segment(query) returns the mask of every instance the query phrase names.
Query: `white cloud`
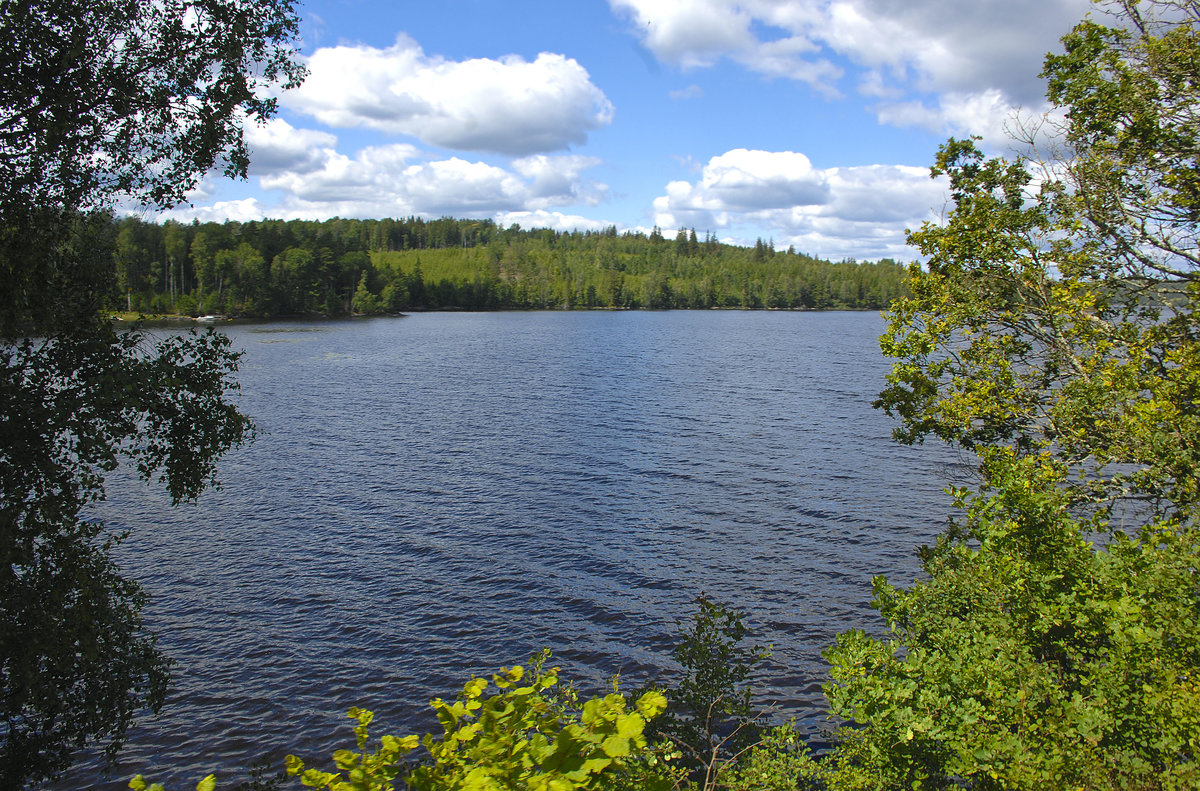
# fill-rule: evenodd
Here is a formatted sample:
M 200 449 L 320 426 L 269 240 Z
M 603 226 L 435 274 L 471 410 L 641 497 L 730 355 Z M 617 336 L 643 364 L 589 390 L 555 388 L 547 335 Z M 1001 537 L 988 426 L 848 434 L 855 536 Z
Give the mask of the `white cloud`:
M 803 31 L 809 19 L 803 3 L 773 2 L 733 2 L 729 0 L 609 0 L 610 7 L 629 21 L 644 45 L 662 61 L 686 69 L 711 66 L 721 58 L 729 58 L 759 72 L 772 76 L 785 76 L 806 82 L 821 90 L 829 90 L 841 71 L 823 58 L 812 57 L 820 47 Z M 756 23 L 789 26 L 798 33 L 769 40 L 760 39 L 755 30 Z
M 525 229 L 548 228 L 558 231 L 601 231 L 613 225 L 614 223 L 591 219 L 580 216 L 542 210 L 535 211 L 500 212 L 494 218 L 498 226 L 506 228 L 515 223 Z
M 407 214 L 450 214 L 462 216 L 518 207 L 525 192 L 524 182 L 517 176 L 501 168 L 479 162 L 469 162 L 458 158 L 429 162 L 408 162 L 412 152 L 407 147 L 374 147 L 361 150 L 354 159 L 339 154 L 329 158 L 322 170 L 306 174 L 294 173 L 261 181 L 265 189 L 282 189 L 288 194 L 283 205 L 305 213 L 322 211 L 321 207 L 337 207 L 340 216 L 399 216 Z
M 773 235 L 778 245 L 794 244 L 798 249 L 830 258 L 912 258 L 914 253 L 904 245 L 904 231 L 938 216 L 946 199 L 944 181 L 932 181 L 926 168 L 891 165 L 814 169 L 805 155 L 794 152 L 772 152 L 738 149 L 711 159 L 695 182 L 675 181 L 667 185 L 666 194 L 654 200 L 655 223 L 666 230 L 684 227 L 727 232 L 737 238 L 739 230 L 750 229 L 749 237 L 764 233 Z
M 986 140 L 997 141 L 1003 139 L 1006 127 L 1019 109 L 1008 102 L 998 89 L 991 89 L 977 93 L 950 93 L 939 96 L 936 106 L 930 106 L 920 101 L 896 102 L 883 102 L 876 108 L 881 123 L 897 126 L 915 126 L 925 128 L 939 135 L 957 135 L 978 134 Z
M 244 128 L 244 136 L 249 149 L 250 159 L 249 175 L 269 175 L 284 172 L 310 172 L 321 167 L 337 144 L 337 137 L 331 134 L 311 129 L 297 129 L 283 119 L 274 118 L 264 124 L 249 123 Z
M 628 15 L 644 43 L 660 60 L 685 68 L 710 66 L 719 58 L 734 53 L 752 49 L 757 42 L 750 29 L 753 18 L 740 4 L 721 0 L 608 0 L 614 10 Z
M 519 156 L 561 150 L 586 141 L 588 133 L 611 122 L 614 108 L 578 62 L 559 54 L 542 53 L 531 63 L 517 56 L 457 61 L 427 55 L 413 39 L 401 34 L 394 45 L 384 50 L 363 45 L 343 45 L 318 49 L 308 60 L 310 75 L 299 89 L 285 93 L 280 100 L 285 106 L 313 117 L 331 127 L 367 127 L 389 133 L 413 136 L 428 144 L 456 150 L 485 151 Z
M 203 222 L 223 223 L 228 221 L 245 222 L 264 219 L 267 215 L 262 204 L 255 197 L 231 201 L 220 201 L 207 206 L 182 206 L 160 213 L 156 217 L 156 221 L 175 220 L 181 222 L 190 223 L 193 219 Z
M 755 71 L 774 77 L 788 77 L 802 81 L 828 93 L 837 93 L 831 85 L 842 76 L 843 71 L 824 58 L 811 59 L 806 56 L 818 51 L 818 47 L 804 36 L 791 36 L 785 38 L 758 42 L 751 50 L 736 54 L 735 59 Z
M 736 149 L 711 159 L 703 168 L 700 180 L 695 184 L 677 181 L 668 185 L 668 194 L 678 210 L 703 212 L 752 211 L 788 206 L 819 204 L 828 200 L 828 186 L 823 174 L 814 170 L 805 154 L 790 152 L 771 152 Z
M 585 181 L 582 177 L 583 171 L 601 164 L 601 160 L 591 157 L 576 155 L 558 156 L 536 155 L 531 157 L 514 160 L 512 164 L 515 170 L 529 181 L 527 188 L 530 208 L 544 208 L 548 206 L 582 203 L 588 205 L 596 205 L 607 196 L 607 186 Z
M 867 66 L 887 69 L 894 78 L 908 79 L 917 91 L 975 93 L 997 88 L 1014 104 L 1028 105 L 1042 101 L 1044 90 L 1038 75 L 1044 53 L 1058 48 L 1058 39 L 1091 8 L 1090 0 L 977 0 L 968 3 L 957 0 L 914 0 L 900 4 L 886 0 L 835 0 L 830 3 L 826 28 L 818 33 L 831 46 Z
M 608 0 L 614 11 L 630 20 L 632 32 L 662 61 L 684 68 L 705 67 L 724 57 L 766 76 L 795 78 L 829 94 L 837 91 L 842 72 L 832 61 L 839 56 L 864 70 L 855 80 L 862 95 L 891 99 L 877 107 L 881 122 L 945 129 L 982 119 L 994 131 L 997 115 L 1010 115 L 1016 108 L 1041 109 L 1045 90 L 1038 76 L 1044 53 L 1058 48 L 1058 39 L 1092 7 L 1086 0 L 823 0 Z M 908 102 L 896 101 L 904 96 L 914 97 Z
M 186 207 L 162 216 L 178 219 L 255 219 L 265 216 L 285 218 L 420 216 L 435 217 L 443 215 L 485 217 L 501 212 L 539 212 L 555 207 L 583 204 L 597 205 L 608 197 L 608 186 L 587 178 L 584 172 L 600 164 L 599 159 L 576 155 L 537 155 L 514 160 L 509 168 L 461 158 L 435 159 L 411 144 L 392 144 L 363 148 L 351 156 L 336 151 L 337 138 L 312 130 L 296 129 L 283 122 L 275 122 L 251 141 L 261 164 L 258 185 L 265 191 L 279 191 L 284 194 L 269 206 L 257 198 Z M 200 192 L 190 197 L 193 204 L 202 204 L 209 195 Z M 309 147 L 287 145 L 289 140 L 313 144 Z

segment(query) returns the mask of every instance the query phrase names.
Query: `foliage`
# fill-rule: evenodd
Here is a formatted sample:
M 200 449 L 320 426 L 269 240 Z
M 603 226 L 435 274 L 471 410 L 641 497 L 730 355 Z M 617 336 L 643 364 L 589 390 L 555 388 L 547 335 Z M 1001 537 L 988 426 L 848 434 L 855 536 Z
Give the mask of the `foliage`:
M 160 706 L 167 681 L 167 665 L 138 616 L 144 597 L 136 583 L 123 577 L 109 557 L 116 540 L 99 522 L 81 517 L 88 504 L 103 498 L 104 477 L 124 455 L 144 479 L 160 479 L 175 501 L 194 497 L 214 476 L 217 456 L 248 438 L 249 424 L 228 399 L 237 360 L 226 337 L 215 333 L 167 337 L 152 347 L 140 333 L 117 334 L 104 323 L 91 332 L 15 342 L 0 353 L 0 390 L 4 411 L 0 448 L 0 597 L 5 603 L 0 615 L 0 707 L 5 725 L 0 746 L 0 775 L 6 788 L 18 786 L 22 777 L 47 777 L 68 764 L 70 752 L 87 739 L 110 739 L 108 754 L 114 754 L 135 712 L 145 705 Z
M 1188 23 L 1163 22 L 1152 29 L 1140 3 L 1128 3 L 1126 16 L 1142 26 L 1137 37 L 1122 25 L 1107 29 L 1087 20 L 1064 39 L 1067 54 L 1046 59 L 1051 99 L 1062 103 L 1067 120 L 1063 135 L 1074 153 L 1070 159 L 1045 162 L 986 160 L 970 141 L 951 141 L 942 148 L 933 174 L 949 176 L 954 206 L 943 224 L 927 224 L 909 238 L 928 258 L 927 269 L 911 272 L 912 296 L 894 304 L 883 349 L 898 361 L 878 404 L 903 421 L 896 435 L 908 443 L 933 435 L 968 449 L 1004 445 L 1025 456 L 1048 451 L 1071 467 L 1072 503 L 1108 512 L 1119 502 L 1133 502 L 1164 518 L 1191 513 L 1200 493 L 1197 484 L 1197 325 L 1196 223 L 1188 218 L 1195 165 L 1179 151 L 1195 141 L 1194 113 L 1200 101 L 1200 65 L 1192 21 L 1200 20 L 1200 5 L 1184 2 Z
M 119 537 L 85 515 L 87 506 L 104 496 L 104 478 L 125 457 L 143 478 L 162 481 L 175 501 L 196 496 L 213 478 L 216 457 L 250 437 L 251 426 L 228 399 L 238 358 L 220 335 L 183 335 L 154 343 L 140 332 L 118 333 L 100 315 L 113 295 L 113 252 L 122 242 L 106 209 L 124 200 L 162 207 L 176 203 L 217 163 L 232 175 L 245 175 L 247 160 L 240 127 L 247 119 L 266 119 L 275 103 L 257 92 L 270 82 L 293 84 L 302 74 L 289 41 L 298 27 L 291 0 L 38 0 L 0 5 L 0 73 L 0 222 L 0 490 L 0 787 L 17 788 L 54 776 L 69 764 L 71 752 L 91 740 L 104 740 L 110 759 L 119 747 L 135 711 L 162 703 L 169 668 L 138 616 L 144 599 L 137 584 L 121 575 L 109 556 Z
M 386 791 L 393 788 L 392 782 L 401 770 L 400 759 L 419 745 L 417 736 L 410 736 L 399 739 L 388 735 L 382 736 L 379 750 L 369 755 L 365 752 L 369 737 L 367 727 L 373 719 L 373 712 L 352 707 L 347 715 L 358 722 L 354 729 L 359 753 L 344 749 L 334 753 L 334 762 L 338 769 L 346 773 L 346 780 L 338 773 L 323 772 L 315 769 L 305 769 L 302 761 L 291 754 L 287 757 L 286 766 L 289 774 L 298 775 L 305 786 L 313 788 L 327 788 L 331 791 Z
M 491 678 L 497 692 L 484 696 L 489 684 L 485 679 L 471 678 L 453 704 L 438 699 L 431 702 L 444 731 L 441 736 L 382 737 L 378 751 L 366 753 L 371 712 L 355 708 L 348 715 L 359 723 L 355 728 L 358 751 L 340 750 L 333 755 L 339 773 L 308 769 L 295 756 L 288 756 L 288 772 L 299 776 L 305 786 L 340 791 L 383 791 L 394 788 L 393 782 L 402 771 L 401 759 L 422 743 L 429 755 L 429 763 L 417 766 L 405 779 L 408 789 L 524 789 L 550 791 L 596 788 L 602 774 L 620 769 L 648 746 L 643 733 L 647 720 L 659 715 L 667 703 L 660 693 L 646 692 L 630 710 L 624 697 L 616 691 L 584 702 L 581 707 L 570 706 L 573 696 L 554 695 L 559 668 L 543 669 L 541 659 L 535 660 L 532 677 L 527 678 L 523 666 L 504 668 Z
M 96 211 L 123 199 L 163 208 L 178 203 L 215 164 L 232 176 L 245 176 L 249 160 L 241 130 L 245 120 L 262 120 L 273 114 L 276 100 L 259 95 L 268 84 L 294 85 L 303 75 L 289 42 L 298 29 L 292 0 L 39 0 L 0 7 L 0 34 L 5 42 L 0 58 L 0 276 L 7 286 L 0 294 L 0 334 L 7 338 L 21 322 L 41 322 L 52 316 L 62 293 L 51 285 L 94 294 L 96 279 L 77 280 L 78 262 L 58 249 L 78 211 Z
M 791 723 L 760 732 L 749 712 L 749 691 L 740 686 L 765 652 L 737 645 L 747 634 L 741 613 L 701 596 L 700 607 L 686 627 L 678 654 L 691 665 L 679 688 L 669 689 L 672 705 L 658 689 L 635 694 L 632 707 L 613 681 L 613 691 L 584 701 L 573 687 L 560 683 L 559 668 L 545 669 L 548 651 L 534 657 L 529 671 L 518 665 L 491 676 L 496 691 L 487 695 L 491 683 L 472 677 L 453 704 L 440 699 L 431 702 L 442 728 L 441 735 L 382 737 L 372 752 L 368 729 L 374 718 L 371 711 L 353 707 L 348 714 L 355 722 L 356 748 L 335 751 L 333 773 L 307 767 L 293 755 L 286 759 L 286 771 L 307 787 L 344 791 L 386 791 L 390 789 L 598 789 L 602 791 L 643 791 L 685 789 L 744 791 L 812 787 L 819 768 Z M 694 709 L 706 712 L 696 736 L 713 751 L 690 764 L 701 768 L 690 780 L 680 750 L 665 738 L 660 723 L 667 719 L 667 731 L 691 724 Z M 251 784 L 256 788 L 277 787 L 274 780 Z M 687 696 L 688 706 L 675 705 L 678 695 Z M 738 738 L 753 731 L 754 738 Z
M 874 600 L 893 632 L 888 640 L 874 640 L 857 631 L 843 634 L 827 655 L 834 670 L 827 690 L 833 715 L 862 724 L 861 729 L 847 730 L 831 784 L 835 788 L 952 787 L 963 780 L 978 788 L 1193 788 L 1200 782 L 1200 687 L 1196 682 L 1200 661 L 1200 588 L 1195 581 L 1200 535 L 1175 523 L 1148 523 L 1135 536 L 1117 535 L 1101 550 L 1086 539 L 1103 525 L 1072 519 L 1052 464 L 1003 451 L 987 452 L 996 492 L 964 499 L 968 511 L 963 538 L 945 537 L 924 559 L 928 579 L 903 591 L 877 579 Z
M 717 780 L 724 768 L 734 763 L 741 752 L 758 741 L 760 729 L 753 705 L 751 688 L 746 682 L 758 666 L 771 655 L 769 650 L 757 645 L 741 645 L 749 633 L 743 612 L 701 594 L 696 600 L 697 609 L 688 622 L 679 622 L 682 640 L 671 653 L 684 670 L 682 677 L 669 688 L 669 704 L 665 715 L 651 726 L 652 736 L 668 738 L 681 752 L 681 765 L 689 770 L 694 781 L 706 785 Z
M 159 783 L 147 784 L 145 780 L 141 775 L 137 775 L 129 782 L 128 787 L 134 791 L 164 791 L 164 787 Z M 196 791 L 214 791 L 216 784 L 215 776 L 208 775 L 196 785 Z
M 719 781 L 709 785 L 732 791 L 794 791 L 799 788 L 816 788 L 816 782 L 819 775 L 819 764 L 810 755 L 805 744 L 792 723 L 772 728 L 762 734 L 760 739 L 736 757 L 719 777 Z
M 176 205 L 219 160 L 227 175 L 244 178 L 249 161 L 241 130 L 245 119 L 265 119 L 274 113 L 275 99 L 263 95 L 263 88 L 282 82 L 284 88 L 296 85 L 303 75 L 290 42 L 298 30 L 292 1 L 232 0 L 110 0 L 82 3 L 72 0 L 43 0 L 5 4 L 0 19 L 6 45 L 0 55 L 0 70 L 5 75 L 0 100 L 0 201 L 6 208 L 18 204 L 88 209 L 128 196 L 162 208 Z
M 113 308 L 161 312 L 195 310 L 226 315 L 382 314 L 414 309 L 762 308 L 799 309 L 856 308 L 882 309 L 903 292 L 904 268 L 894 263 L 827 262 L 793 251 L 777 252 L 763 244 L 753 250 L 720 243 L 713 239 L 674 247 L 655 234 L 603 232 L 557 232 L 545 229 L 498 228 L 491 220 L 426 220 L 412 217 L 401 220 L 266 221 L 182 226 L 172 221 L 158 226 L 127 217 L 117 223 L 118 248 L 115 261 L 119 290 L 110 303 Z
M 1087 236 L 1103 254 L 1088 262 L 1096 273 L 1190 281 L 1200 280 L 1195 268 L 1200 261 L 1195 225 L 1200 215 L 1200 185 L 1197 181 L 1195 152 L 1200 144 L 1200 133 L 1195 114 L 1199 91 L 1196 53 L 1200 46 L 1200 5 L 1193 0 L 1123 1 L 1115 4 L 1120 18 L 1110 27 L 1086 19 L 1063 39 L 1064 53 L 1047 55 L 1044 74 L 1048 79 L 1048 97 L 1066 112 L 1065 136 L 1076 155 L 1066 163 L 1077 215 Z
M 658 731 L 708 758 L 696 785 L 737 788 L 1185 789 L 1200 786 L 1200 535 L 1197 522 L 1200 433 L 1197 225 L 1200 203 L 1196 177 L 1199 3 L 1125 1 L 1110 27 L 1087 19 L 1064 39 L 1064 53 L 1045 60 L 1050 97 L 1064 113 L 1060 156 L 988 160 L 972 141 L 951 140 L 941 149 L 933 173 L 949 177 L 953 204 L 943 223 L 927 225 L 910 236 L 928 262 L 911 270 L 911 295 L 894 303 L 883 348 L 896 362 L 878 404 L 902 421 L 896 435 L 908 443 L 934 436 L 976 454 L 979 485 L 954 491 L 964 515 L 921 557 L 926 577 L 905 590 L 878 578 L 874 601 L 891 631 L 883 639 L 850 630 L 826 653 L 833 671 L 826 692 L 833 715 L 845 721 L 830 755 L 810 757 L 791 728 L 777 729 L 720 760 L 717 753 L 749 718 L 749 699 L 738 687 L 760 654 L 737 645 L 745 635 L 740 613 L 705 601 L 676 657 L 688 670 Z M 508 670 L 495 677 L 500 693 L 484 700 L 485 681 L 472 680 L 454 705 L 435 700 L 445 735 L 425 742 L 435 762 L 409 775 L 414 787 L 553 787 L 544 770 L 570 727 L 586 727 L 570 696 L 553 698 L 545 674 L 521 688 L 522 675 Z M 614 716 L 591 721 L 600 731 L 568 742 L 576 773 L 603 753 L 604 770 L 562 780 L 615 788 L 687 783 L 668 770 L 640 773 L 658 753 L 643 720 L 615 756 L 603 749 L 627 709 L 616 693 L 587 703 Z M 364 712 L 358 750 L 335 757 L 348 780 L 315 772 L 311 785 L 386 788 L 399 774 L 399 755 L 417 742 L 392 740 L 367 756 Z M 700 242 L 681 232 L 670 252 L 680 261 L 701 251 Z M 773 253 L 760 244 L 753 256 L 765 259 Z
M 1188 2 L 1143 3 L 1128 1 L 1110 28 L 1087 19 L 1064 39 L 1065 54 L 1046 58 L 1049 96 L 1065 113 L 1061 159 L 986 159 L 971 141 L 952 140 L 942 148 L 933 173 L 949 177 L 954 205 L 942 224 L 928 224 L 910 236 L 929 261 L 911 272 L 911 296 L 894 304 L 882 349 L 896 360 L 879 405 L 902 420 L 896 436 L 907 443 L 934 436 L 973 452 L 980 463 L 978 487 L 955 490 L 965 517 L 921 555 L 927 578 L 904 590 L 877 579 L 874 602 L 892 631 L 886 640 L 848 631 L 828 653 L 833 678 L 826 691 L 834 715 L 849 721 L 818 774 L 829 788 L 1193 788 L 1200 784 L 1200 532 L 1197 528 L 1200 359 L 1194 206 L 1199 4 Z

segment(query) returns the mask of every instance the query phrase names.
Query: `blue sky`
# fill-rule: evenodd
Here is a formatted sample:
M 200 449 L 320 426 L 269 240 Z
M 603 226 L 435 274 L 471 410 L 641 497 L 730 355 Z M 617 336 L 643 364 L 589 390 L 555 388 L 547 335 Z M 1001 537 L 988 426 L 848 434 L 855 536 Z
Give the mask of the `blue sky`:
M 940 214 L 945 190 L 927 174 L 938 145 L 951 135 L 979 134 L 993 151 L 1005 151 L 1004 126 L 1018 113 L 1035 117 L 1045 111 L 1038 74 L 1043 54 L 1090 8 L 1087 0 L 698 0 L 443 0 L 423 3 L 376 0 L 311 0 L 301 5 L 303 54 L 311 73 L 302 88 L 280 95 L 280 114 L 269 125 L 246 130 L 254 161 L 247 182 L 210 178 L 171 216 L 183 220 L 415 216 L 489 217 L 506 226 L 635 230 L 693 228 L 737 244 L 759 237 L 830 259 L 912 258 L 903 233 Z

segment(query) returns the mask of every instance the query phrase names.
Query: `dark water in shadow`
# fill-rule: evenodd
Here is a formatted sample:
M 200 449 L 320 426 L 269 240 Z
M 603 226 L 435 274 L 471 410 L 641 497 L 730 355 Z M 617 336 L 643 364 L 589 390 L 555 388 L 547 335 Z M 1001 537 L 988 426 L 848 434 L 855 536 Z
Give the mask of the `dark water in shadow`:
M 748 609 L 759 641 L 773 644 L 776 663 L 764 680 L 762 699 L 813 728 L 821 722 L 822 651 L 846 627 L 880 628 L 868 605 L 873 574 L 908 582 L 917 572 L 914 550 L 942 528 L 950 501 L 941 491 L 952 455 L 941 447 L 903 448 L 890 441 L 891 421 L 870 408 L 888 370 L 875 342 L 884 322 L 866 313 L 668 312 L 438 314 L 336 323 L 248 325 L 227 330 L 244 350 L 242 405 L 265 432 L 255 444 L 228 457 L 222 467 L 223 489 L 175 510 L 146 487 L 116 481 L 100 515 L 133 534 L 119 552 L 124 567 L 152 593 L 147 618 L 176 664 L 172 696 L 160 718 L 143 718 L 107 787 L 121 788 L 136 771 L 185 789 L 211 770 L 231 784 L 245 766 L 266 753 L 322 756 L 351 739 L 344 711 L 357 703 L 376 710 L 375 733 L 433 730 L 428 699 L 452 695 L 472 673 L 486 674 L 548 645 L 581 686 L 593 688 L 618 671 L 630 683 L 669 671 L 675 624 L 700 591 Z M 56 788 L 102 787 L 94 764 L 85 761 Z

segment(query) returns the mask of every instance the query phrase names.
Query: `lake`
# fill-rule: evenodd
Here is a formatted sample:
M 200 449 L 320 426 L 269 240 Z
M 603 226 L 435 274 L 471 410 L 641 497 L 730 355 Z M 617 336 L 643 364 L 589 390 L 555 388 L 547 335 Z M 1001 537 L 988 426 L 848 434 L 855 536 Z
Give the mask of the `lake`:
M 889 370 L 876 345 L 884 320 L 873 312 L 648 312 L 436 313 L 372 320 L 234 325 L 224 329 L 244 351 L 240 403 L 262 431 L 254 445 L 230 454 L 221 465 L 223 488 L 173 510 L 163 494 L 117 478 L 97 515 L 133 534 L 119 550 L 121 563 L 152 595 L 145 616 L 175 664 L 172 693 L 160 718 L 143 717 L 107 786 L 87 759 L 55 788 L 120 787 L 137 771 L 182 790 L 213 770 L 228 788 L 254 759 L 293 752 L 326 762 L 330 751 L 353 741 L 345 710 L 355 704 L 376 710 L 376 734 L 433 731 L 429 698 L 454 695 L 471 674 L 486 674 L 546 647 L 583 689 L 596 689 L 617 672 L 628 686 L 669 673 L 677 619 L 687 617 L 699 592 L 746 609 L 758 642 L 773 645 L 774 661 L 760 680 L 760 701 L 812 731 L 822 724 L 822 649 L 847 627 L 881 628 L 868 603 L 874 574 L 907 583 L 918 573 L 914 550 L 942 529 L 951 504 L 942 489 L 961 459 L 941 445 L 911 448 L 891 442 L 892 420 L 870 407 Z

